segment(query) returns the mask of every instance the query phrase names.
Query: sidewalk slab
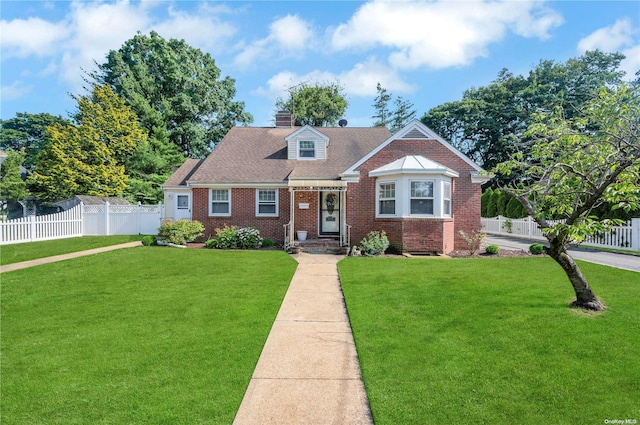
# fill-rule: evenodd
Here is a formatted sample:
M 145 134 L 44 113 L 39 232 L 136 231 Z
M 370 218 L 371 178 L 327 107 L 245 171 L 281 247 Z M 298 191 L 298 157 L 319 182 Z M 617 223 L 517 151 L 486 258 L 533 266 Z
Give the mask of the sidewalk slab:
M 27 261 L 0 266 L 0 273 L 13 271 L 36 266 L 65 260 L 100 253 L 118 249 L 135 247 L 143 245 L 141 241 L 136 241 L 115 245 L 97 248 L 89 250 L 75 252 L 53 256 Z
M 234 425 L 303 424 L 307 425 L 352 424 L 374 424 L 363 384 L 354 341 L 338 277 L 336 263 L 342 256 L 303 253 L 295 256 L 299 264 L 268 337 L 249 385 L 234 421 Z

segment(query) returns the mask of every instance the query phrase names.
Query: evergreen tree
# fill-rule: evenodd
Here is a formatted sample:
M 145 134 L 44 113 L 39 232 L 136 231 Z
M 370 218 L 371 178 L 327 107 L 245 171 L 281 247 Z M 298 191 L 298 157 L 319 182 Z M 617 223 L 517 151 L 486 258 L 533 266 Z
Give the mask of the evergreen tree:
M 415 118 L 416 114 L 413 103 L 410 102 L 404 99 L 399 95 L 394 102 L 395 108 L 392 113 L 391 126 L 391 132 L 395 132 L 399 130 Z
M 388 108 L 388 104 L 391 99 L 391 95 L 387 93 L 387 90 L 381 86 L 382 85 L 378 82 L 376 87 L 377 93 L 373 106 L 376 112 L 372 117 L 372 118 L 376 120 L 373 125 L 375 127 L 388 127 L 391 122 L 391 114 Z
M 23 180 L 20 168 L 24 161 L 25 156 L 24 152 L 11 150 L 6 152 L 6 156 L 0 166 L 0 200 L 2 203 L 2 210 L 4 210 L 9 202 L 15 202 L 25 200 L 29 195 L 25 181 Z

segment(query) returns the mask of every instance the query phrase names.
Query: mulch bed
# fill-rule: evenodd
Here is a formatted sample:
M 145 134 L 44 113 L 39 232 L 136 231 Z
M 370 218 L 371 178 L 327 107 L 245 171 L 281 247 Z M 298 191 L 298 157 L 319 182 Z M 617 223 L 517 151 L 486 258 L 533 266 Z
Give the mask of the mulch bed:
M 458 250 L 452 252 L 448 254 L 449 257 L 456 258 L 503 258 L 526 257 L 533 257 L 534 255 L 527 251 L 521 250 L 500 250 L 500 252 L 496 254 L 489 254 L 483 251 L 480 252 L 472 256 L 468 250 Z

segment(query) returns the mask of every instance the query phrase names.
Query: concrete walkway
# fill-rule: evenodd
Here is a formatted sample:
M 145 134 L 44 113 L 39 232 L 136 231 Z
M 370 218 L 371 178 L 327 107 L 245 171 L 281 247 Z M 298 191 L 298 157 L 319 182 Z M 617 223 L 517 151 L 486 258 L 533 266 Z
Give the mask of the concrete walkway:
M 262 352 L 234 422 L 235 425 L 303 424 L 308 425 L 355 424 L 373 424 L 367 398 L 362 380 L 352 333 L 338 276 L 336 264 L 343 256 L 334 255 L 301 253 L 293 256 L 299 263 Z
M 71 253 L 48 257 L 22 262 L 0 266 L 0 273 L 12 271 L 49 263 L 75 258 L 118 249 L 134 247 L 143 245 L 140 241 L 131 242 L 122 244 L 109 246 Z
M 600 250 L 581 247 L 572 247 L 568 249 L 570 255 L 575 259 L 612 267 L 633 271 L 640 272 L 640 256 L 629 254 L 610 252 Z M 498 245 L 501 249 L 510 250 L 521 250 L 528 251 L 530 245 L 534 243 L 542 243 L 548 247 L 548 242 L 541 240 L 533 240 L 500 235 L 488 235 L 483 242 L 483 248 L 490 244 Z

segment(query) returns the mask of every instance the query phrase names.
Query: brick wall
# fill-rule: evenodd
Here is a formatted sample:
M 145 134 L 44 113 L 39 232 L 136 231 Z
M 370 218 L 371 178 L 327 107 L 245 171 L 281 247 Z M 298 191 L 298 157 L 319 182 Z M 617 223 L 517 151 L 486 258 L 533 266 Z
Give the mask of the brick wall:
M 453 250 L 466 248 L 466 243 L 458 234 L 459 229 L 469 233 L 480 228 L 480 201 L 481 189 L 480 185 L 471 183 L 471 175 L 472 167 L 436 140 L 395 140 L 359 167 L 361 181 L 357 184 L 350 184 L 348 190 L 348 204 L 357 206 L 348 210 L 347 223 L 352 225 L 352 244 L 357 244 L 370 230 L 385 230 L 394 249 L 399 250 L 418 251 L 422 249 L 433 252 L 435 246 L 438 252 L 449 252 Z M 458 172 L 460 177 L 452 179 L 452 220 L 432 219 L 375 219 L 376 177 L 367 177 L 370 171 L 396 160 L 407 155 L 421 155 L 446 166 Z M 419 236 L 419 232 L 425 232 L 424 236 Z M 422 222 L 422 224 L 417 224 L 413 221 Z
M 256 204 L 255 188 L 232 188 L 231 205 L 232 209 L 230 217 L 209 217 L 209 188 L 193 188 L 193 207 L 192 219 L 202 222 L 205 227 L 205 239 L 216 236 L 215 229 L 235 225 L 240 227 L 251 226 L 256 227 L 260 232 L 262 237 L 271 239 L 280 245 L 283 241 L 284 233 L 283 226 L 289 222 L 290 197 L 288 189 L 278 189 L 279 217 L 259 217 L 255 216 Z

